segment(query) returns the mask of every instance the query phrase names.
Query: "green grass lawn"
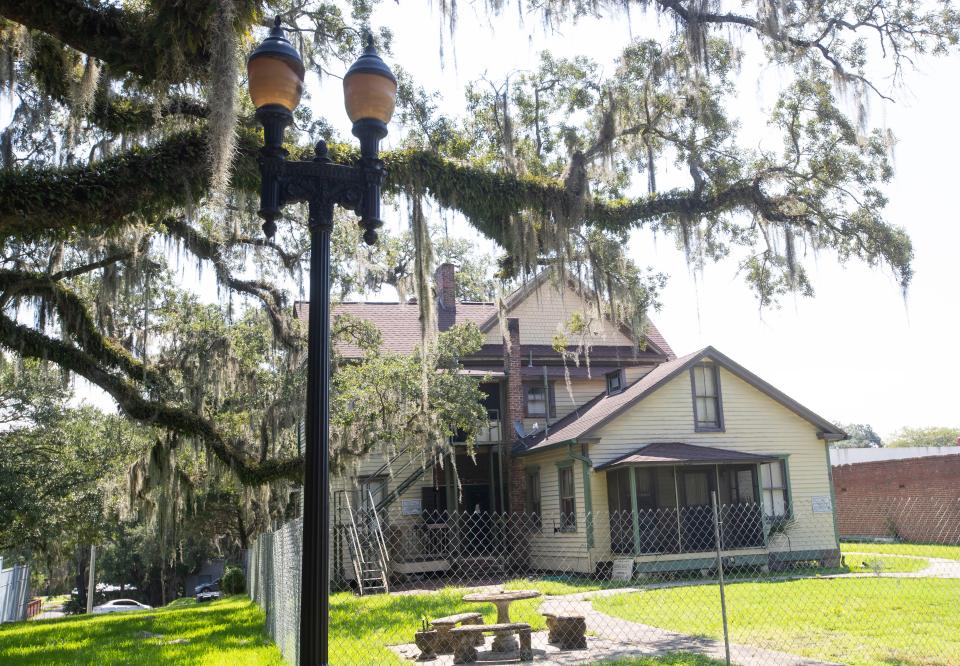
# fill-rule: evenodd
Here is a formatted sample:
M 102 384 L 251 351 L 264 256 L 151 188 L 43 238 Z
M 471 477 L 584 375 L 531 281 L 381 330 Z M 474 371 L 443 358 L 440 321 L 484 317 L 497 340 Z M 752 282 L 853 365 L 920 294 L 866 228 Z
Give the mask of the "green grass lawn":
M 725 662 L 711 659 L 699 655 L 682 653 L 661 657 L 647 657 L 625 658 L 611 661 L 597 662 L 591 662 L 595 665 L 614 666 L 722 666 Z
M 734 583 L 727 586 L 726 593 L 731 641 L 736 643 L 753 645 L 846 664 L 908 664 L 960 664 L 960 580 L 870 578 L 866 579 L 812 579 L 782 582 Z M 622 594 L 592 600 L 594 608 L 608 614 L 693 635 L 722 638 L 722 629 L 718 588 L 715 584 Z
M 44 610 L 54 607 L 65 605 L 69 599 L 69 595 L 54 595 L 52 596 L 40 597 L 42 603 L 41 608 Z
M 483 613 L 485 623 L 493 623 L 496 617 L 495 607 L 490 603 L 469 603 L 462 600 L 468 589 L 445 588 L 436 592 L 416 594 L 396 594 L 359 597 L 349 592 L 338 593 L 331 596 L 330 642 L 332 663 L 397 664 L 404 663 L 386 646 L 413 642 L 415 632 L 420 629 L 421 618 L 431 619 L 462 612 L 474 611 Z M 511 621 L 530 623 L 534 631 L 545 628 L 545 619 L 535 611 L 543 600 L 532 599 L 515 602 L 510 607 Z
M 535 579 L 523 578 L 510 580 L 504 584 L 504 588 L 510 590 L 536 590 L 545 595 L 563 595 L 605 589 L 631 587 L 636 584 L 631 581 L 594 580 L 586 577 L 574 577 L 566 578 L 558 576 L 554 579 L 547 578 L 543 579 Z
M 926 544 L 880 543 L 843 542 L 840 549 L 844 554 L 853 552 L 862 553 L 877 553 L 895 555 L 905 555 L 925 557 L 932 557 L 956 560 L 960 560 L 960 546 L 950 545 Z
M 32 621 L 0 625 L 0 664 L 31 666 L 67 665 L 71 664 L 122 665 L 183 664 L 211 666 L 279 666 L 283 663 L 279 650 L 264 633 L 264 613 L 245 597 L 240 596 L 199 605 L 189 599 L 155 610 Z

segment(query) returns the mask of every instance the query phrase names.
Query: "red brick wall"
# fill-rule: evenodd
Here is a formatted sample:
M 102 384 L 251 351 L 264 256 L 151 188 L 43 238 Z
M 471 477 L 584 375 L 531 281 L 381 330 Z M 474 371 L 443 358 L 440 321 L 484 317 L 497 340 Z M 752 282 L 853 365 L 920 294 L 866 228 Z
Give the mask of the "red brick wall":
M 504 341 L 505 369 L 507 376 L 506 409 L 506 430 L 509 440 L 513 441 L 516 437 L 514 424 L 523 419 L 523 389 L 521 373 L 522 354 L 519 319 L 510 317 L 507 321 L 508 339 Z M 526 479 L 521 461 L 510 456 L 507 468 L 509 472 L 509 511 L 520 512 L 524 510 L 526 490 Z
M 960 455 L 947 455 L 889 461 L 850 464 L 833 467 L 838 525 L 841 537 L 897 537 L 905 541 L 960 544 Z
M 456 303 L 455 295 L 456 289 L 455 266 L 450 263 L 443 263 L 436 269 L 434 278 L 438 301 L 441 308 L 448 309 L 455 307 Z

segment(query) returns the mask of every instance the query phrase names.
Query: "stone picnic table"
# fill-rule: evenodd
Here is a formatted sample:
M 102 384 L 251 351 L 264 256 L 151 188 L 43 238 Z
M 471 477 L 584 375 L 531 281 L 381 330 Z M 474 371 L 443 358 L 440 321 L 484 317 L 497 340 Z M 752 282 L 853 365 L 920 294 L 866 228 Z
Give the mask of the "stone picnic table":
M 464 602 L 479 603 L 493 603 L 497 609 L 497 624 L 510 624 L 509 607 L 512 602 L 520 600 L 536 598 L 542 594 L 535 590 L 497 590 L 472 593 L 468 594 L 463 597 Z M 519 650 L 519 645 L 513 632 L 498 633 L 495 636 L 491 649 L 496 652 L 509 652 Z

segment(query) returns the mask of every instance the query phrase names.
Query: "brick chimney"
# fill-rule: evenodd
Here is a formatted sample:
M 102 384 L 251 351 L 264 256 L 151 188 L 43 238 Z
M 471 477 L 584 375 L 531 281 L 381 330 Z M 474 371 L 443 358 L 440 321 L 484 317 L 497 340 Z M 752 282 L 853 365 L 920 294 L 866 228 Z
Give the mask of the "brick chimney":
M 442 309 L 454 309 L 456 306 L 456 285 L 455 268 L 454 264 L 448 262 L 442 264 L 436 269 L 434 278 L 439 307 Z
M 506 432 L 508 440 L 512 443 L 517 438 L 515 424 L 522 421 L 524 416 L 523 403 L 523 388 L 521 371 L 522 361 L 522 348 L 520 342 L 520 327 L 518 318 L 508 318 L 507 324 L 508 339 L 504 339 L 504 365 L 507 376 L 506 407 Z M 505 468 L 509 470 L 508 484 L 509 492 L 509 511 L 516 513 L 523 512 L 525 507 L 526 491 L 526 478 L 521 461 L 509 454 L 510 446 L 505 449 L 508 453 Z

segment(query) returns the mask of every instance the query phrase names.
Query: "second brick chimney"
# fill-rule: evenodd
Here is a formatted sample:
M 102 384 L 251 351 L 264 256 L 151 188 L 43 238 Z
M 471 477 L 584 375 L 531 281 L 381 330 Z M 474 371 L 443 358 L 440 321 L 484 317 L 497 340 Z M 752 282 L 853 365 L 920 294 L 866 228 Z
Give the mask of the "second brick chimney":
M 439 308 L 448 310 L 456 307 L 456 285 L 455 268 L 454 264 L 448 262 L 439 265 L 435 272 L 434 278 Z
M 506 427 L 507 439 L 512 443 L 517 437 L 515 424 L 522 423 L 524 417 L 522 371 L 522 350 L 520 342 L 520 323 L 518 318 L 508 318 L 507 323 L 508 338 L 504 340 L 504 363 L 507 376 L 506 407 Z M 509 499 L 509 511 L 516 513 L 523 512 L 525 507 L 526 493 L 526 476 L 521 462 L 509 454 L 510 446 L 507 446 L 507 460 Z

